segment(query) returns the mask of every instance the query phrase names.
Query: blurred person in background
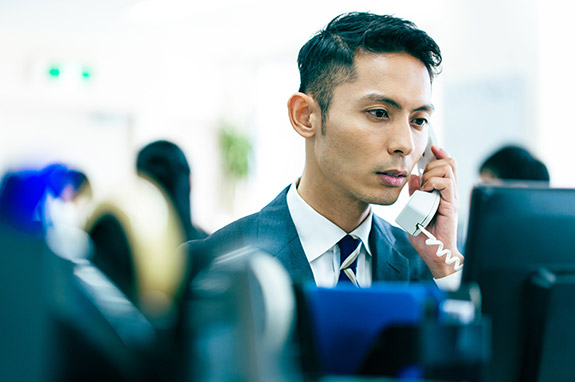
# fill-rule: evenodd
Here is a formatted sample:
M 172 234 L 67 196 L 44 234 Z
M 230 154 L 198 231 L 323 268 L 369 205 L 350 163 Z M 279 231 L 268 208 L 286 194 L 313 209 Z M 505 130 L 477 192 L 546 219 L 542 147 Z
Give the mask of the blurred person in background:
M 59 163 L 54 163 L 39 169 L 18 168 L 7 171 L 0 182 L 0 220 L 13 227 L 27 233 L 43 235 L 48 230 L 56 225 L 61 224 L 73 225 L 79 227 L 83 226 L 87 213 L 86 209 L 92 193 L 90 183 L 84 173 L 65 164 Z
M 158 140 L 148 144 L 139 151 L 136 164 L 138 174 L 151 180 L 165 192 L 172 202 L 180 218 L 184 233 L 185 240 L 190 240 L 201 239 L 207 236 L 207 232 L 193 224 L 191 212 L 191 203 L 190 199 L 192 190 L 191 171 L 189 164 L 185 155 L 181 148 L 174 143 L 164 140 Z
M 531 154 L 526 148 L 516 145 L 506 145 L 497 150 L 484 160 L 479 169 L 479 175 L 482 183 L 491 183 L 505 181 L 539 181 L 549 184 L 550 180 L 550 176 L 546 165 L 540 160 Z
M 125 178 L 116 191 L 102 200 L 95 206 L 87 224 L 87 231 L 92 243 L 92 262 L 111 279 L 128 298 L 146 314 L 159 320 L 163 317 L 172 317 L 174 306 L 180 287 L 180 281 L 186 273 L 185 259 L 176 253 L 177 247 L 183 242 L 208 236 L 205 232 L 193 225 L 191 215 L 191 173 L 189 164 L 182 150 L 174 143 L 164 140 L 157 140 L 146 145 L 138 151 L 136 162 L 136 172 Z
M 546 165 L 532 154 L 529 150 L 519 145 L 509 144 L 499 148 L 486 157 L 479 167 L 478 173 L 479 177 L 479 185 L 494 185 L 512 182 L 515 186 L 528 183 L 533 185 L 537 184 L 547 186 L 550 184 L 550 176 Z M 468 226 L 468 222 L 462 219 L 458 231 L 458 245 L 461 251 L 464 252 L 465 245 Z
M 91 247 L 88 235 L 85 231 L 87 219 L 92 211 L 92 189 L 90 181 L 84 172 L 69 167 L 65 172 L 65 179 L 59 196 L 55 197 L 50 192 L 47 196 L 45 209 L 46 213 L 46 241 L 52 251 L 60 256 L 71 259 L 84 258 L 89 256 Z

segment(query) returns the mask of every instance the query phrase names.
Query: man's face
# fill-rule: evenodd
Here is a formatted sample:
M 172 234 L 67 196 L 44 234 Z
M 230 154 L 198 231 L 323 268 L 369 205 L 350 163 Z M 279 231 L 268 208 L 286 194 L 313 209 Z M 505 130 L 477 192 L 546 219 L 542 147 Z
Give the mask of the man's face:
M 335 196 L 368 203 L 388 205 L 396 201 L 413 168 L 426 146 L 428 134 L 428 122 L 433 109 L 431 102 L 431 84 L 429 74 L 424 64 L 406 53 L 394 53 L 378 54 L 364 53 L 358 55 L 355 60 L 357 78 L 352 82 L 342 84 L 335 88 L 325 124 L 325 135 L 316 134 L 313 145 L 318 172 L 316 179 L 323 191 Z

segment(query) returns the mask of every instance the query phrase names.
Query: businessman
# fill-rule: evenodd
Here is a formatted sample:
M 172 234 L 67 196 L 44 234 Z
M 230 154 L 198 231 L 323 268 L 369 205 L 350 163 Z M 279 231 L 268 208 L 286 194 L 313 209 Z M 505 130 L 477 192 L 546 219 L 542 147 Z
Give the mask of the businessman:
M 267 252 L 279 259 L 295 282 L 315 281 L 318 286 L 332 287 L 339 282 L 351 282 L 360 287 L 367 287 L 376 280 L 419 281 L 434 279 L 440 287 L 458 279 L 454 269 L 435 254 L 437 247 L 426 245 L 424 235 L 412 237 L 373 214 L 371 204 L 389 205 L 395 202 L 405 185 L 412 192 L 418 189 L 425 191 L 439 190 L 441 197 L 438 213 L 427 229 L 462 261 L 464 257 L 457 251 L 456 234 L 458 207 L 455 161 L 443 149 L 433 146 L 433 153 L 437 159 L 428 164 L 421 178 L 411 173 L 427 144 L 430 118 L 434 110 L 431 98 L 432 83 L 441 63 L 441 52 L 435 41 L 411 22 L 396 17 L 366 13 L 350 13 L 338 16 L 306 43 L 299 52 L 300 88 L 288 101 L 288 115 L 294 129 L 305 141 L 305 165 L 302 175 L 259 212 L 234 222 L 201 241 L 187 242 L 185 247 L 192 257 L 204 253 L 216 256 L 244 246 L 254 246 Z

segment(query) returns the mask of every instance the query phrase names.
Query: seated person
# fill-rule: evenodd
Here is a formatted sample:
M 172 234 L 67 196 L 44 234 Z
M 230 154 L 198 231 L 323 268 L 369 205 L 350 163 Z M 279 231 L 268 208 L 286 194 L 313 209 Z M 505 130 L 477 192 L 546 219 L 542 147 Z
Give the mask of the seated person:
M 517 145 L 505 145 L 494 152 L 483 161 L 479 168 L 480 183 L 487 184 L 495 184 L 507 181 L 511 181 L 515 183 L 522 181 L 539 182 L 542 184 L 549 185 L 550 181 L 549 171 L 543 162 L 536 158 L 526 149 Z M 458 230 L 458 244 L 463 252 L 465 245 L 468 226 L 466 221 L 462 221 Z
M 288 114 L 294 130 L 305 139 L 305 165 L 302 175 L 259 212 L 234 222 L 201 241 L 190 241 L 184 246 L 197 266 L 211 258 L 244 246 L 255 246 L 278 258 L 295 283 L 314 281 L 320 287 L 333 287 L 340 281 L 353 283 L 360 287 L 369 287 L 373 281 L 422 281 L 435 279 L 438 284 L 455 280 L 461 275 L 436 254 L 436 246 L 426 246 L 424 235 L 411 236 L 373 214 L 371 204 L 389 205 L 395 202 L 404 186 L 409 185 L 410 192 L 440 190 L 441 198 L 437 215 L 427 229 L 463 262 L 456 244 L 458 204 L 454 159 L 442 148 L 434 146 L 431 150 L 437 159 L 428 164 L 421 178 L 410 174 L 427 145 L 429 122 L 434 108 L 431 101 L 432 81 L 441 62 L 441 52 L 435 41 L 411 22 L 391 16 L 366 13 L 349 13 L 337 17 L 307 42 L 299 51 L 300 89 L 288 100 Z
M 207 236 L 207 233 L 193 224 L 192 220 L 190 199 L 192 186 L 190 166 L 184 153 L 180 147 L 173 143 L 165 140 L 160 140 L 149 143 L 138 152 L 136 165 L 138 174 L 147 177 L 163 190 L 171 200 L 180 218 L 186 239 L 187 240 L 201 239 Z
M 505 180 L 516 180 L 539 181 L 549 183 L 550 179 L 549 173 L 544 163 L 535 157 L 526 149 L 522 147 L 514 145 L 508 145 L 499 149 L 489 156 L 480 166 L 479 173 L 482 182 L 489 183 Z

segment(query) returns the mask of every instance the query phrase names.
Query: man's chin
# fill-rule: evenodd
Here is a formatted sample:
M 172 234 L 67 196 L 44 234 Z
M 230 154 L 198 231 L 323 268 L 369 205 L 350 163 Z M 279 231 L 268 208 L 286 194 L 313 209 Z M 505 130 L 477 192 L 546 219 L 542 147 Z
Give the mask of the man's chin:
M 397 195 L 378 196 L 371 198 L 369 199 L 371 199 L 368 203 L 373 205 L 377 205 L 386 206 L 393 205 L 399 198 L 399 194 Z
M 401 192 L 404 188 L 405 184 L 404 186 L 395 188 L 387 187 L 382 188 L 380 187 L 375 188 L 368 191 L 367 189 L 362 193 L 356 193 L 359 199 L 368 204 L 375 205 L 387 206 L 392 205 L 400 198 Z

